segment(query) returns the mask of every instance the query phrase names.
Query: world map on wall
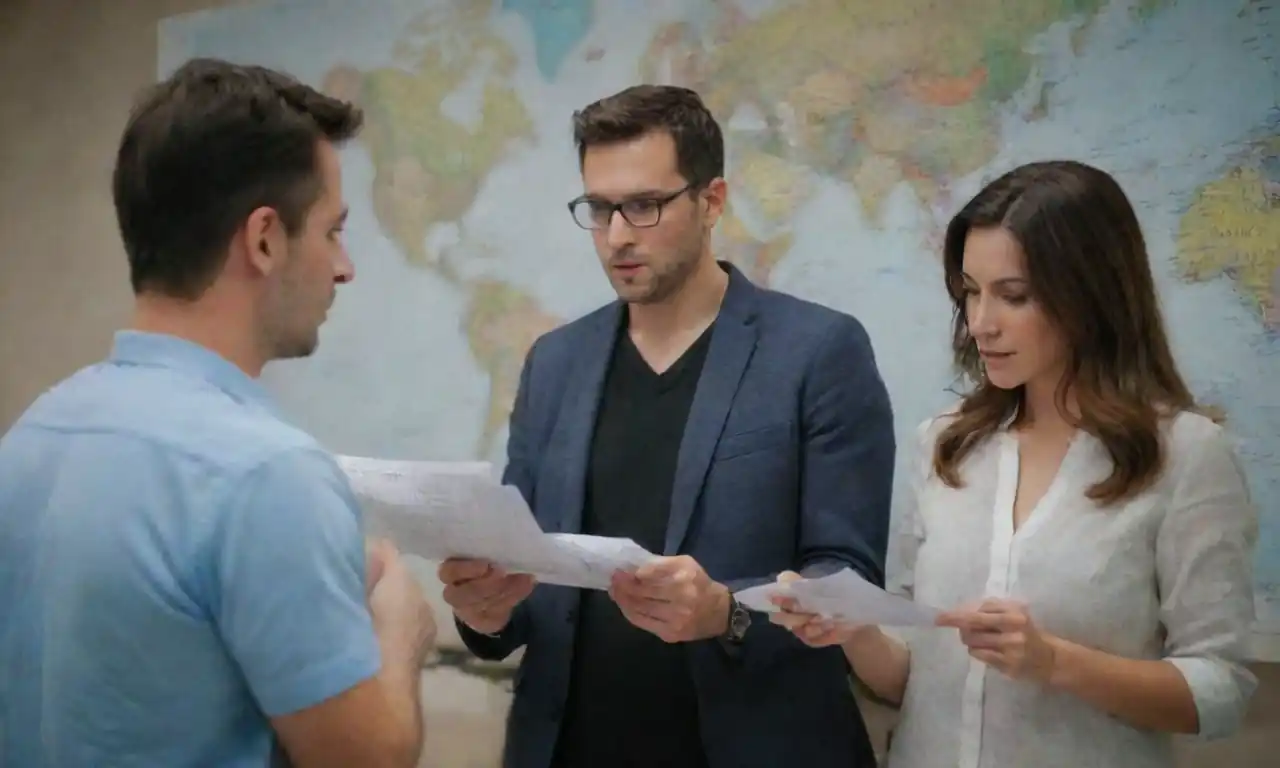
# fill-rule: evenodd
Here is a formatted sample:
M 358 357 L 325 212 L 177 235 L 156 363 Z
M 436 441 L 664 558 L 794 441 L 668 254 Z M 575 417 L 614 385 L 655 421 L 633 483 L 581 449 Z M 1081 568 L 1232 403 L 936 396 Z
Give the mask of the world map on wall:
M 575 226 L 563 204 L 582 191 L 569 129 L 572 110 L 638 81 L 679 83 L 697 89 L 726 128 L 731 204 L 716 236 L 717 256 L 735 261 L 754 281 L 856 314 L 868 328 L 894 401 L 900 438 L 906 446 L 916 424 L 955 399 L 948 353 L 950 313 L 937 254 L 945 221 L 980 185 L 1018 163 L 1047 158 L 1078 158 L 1114 173 L 1135 202 L 1146 230 L 1175 351 L 1198 396 L 1226 410 L 1263 520 L 1256 564 L 1261 632 L 1280 632 L 1280 20 L 1272 0 L 775 0 L 333 0 L 260 3 L 172 17 L 160 23 L 160 76 L 192 56 L 216 56 L 280 68 L 366 109 L 366 130 L 343 154 L 344 187 L 351 210 L 346 236 L 358 279 L 342 290 L 314 357 L 269 367 L 265 380 L 297 421 L 339 452 L 399 458 L 502 461 L 507 421 L 525 351 L 539 335 L 613 298 L 585 232 Z

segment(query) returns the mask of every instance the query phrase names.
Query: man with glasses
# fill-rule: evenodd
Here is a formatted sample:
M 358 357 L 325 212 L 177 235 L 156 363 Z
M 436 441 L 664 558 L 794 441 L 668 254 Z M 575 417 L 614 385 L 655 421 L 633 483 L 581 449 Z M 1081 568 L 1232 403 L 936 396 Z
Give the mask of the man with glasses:
M 439 570 L 463 640 L 481 658 L 499 660 L 524 646 L 508 727 L 504 764 L 510 768 L 662 766 L 666 768 L 769 768 L 791 762 L 819 768 L 875 765 L 839 649 L 812 649 L 736 604 L 731 592 L 786 570 L 829 572 L 848 566 L 874 583 L 882 583 L 895 452 L 891 406 L 863 326 L 852 317 L 758 286 L 711 252 L 711 233 L 726 205 L 723 133 L 696 93 L 682 87 L 636 86 L 585 107 L 573 119 L 585 191 L 568 205 L 576 224 L 589 231 L 618 300 L 539 339 L 527 355 L 511 420 L 505 481 L 519 487 L 545 530 L 630 538 L 662 558 L 632 573 L 617 573 L 608 593 L 541 585 L 477 561 L 447 561 Z

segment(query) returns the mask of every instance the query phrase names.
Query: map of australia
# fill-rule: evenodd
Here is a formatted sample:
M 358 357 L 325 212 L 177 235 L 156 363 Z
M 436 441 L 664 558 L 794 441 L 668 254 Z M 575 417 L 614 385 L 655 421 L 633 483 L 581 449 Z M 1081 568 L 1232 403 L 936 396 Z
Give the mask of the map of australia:
M 359 277 L 343 291 L 316 356 L 269 371 L 270 385 L 302 423 L 339 451 L 400 457 L 502 461 L 506 425 L 525 353 L 539 335 L 611 298 L 586 234 L 574 226 L 563 204 L 581 190 L 569 129 L 572 110 L 637 81 L 680 83 L 698 90 L 723 123 L 728 147 L 730 207 L 715 236 L 718 254 L 739 264 L 753 280 L 854 313 L 869 327 L 903 434 L 952 398 L 947 353 L 949 313 L 938 266 L 938 238 L 950 215 L 985 181 L 1020 161 L 1067 156 L 1100 165 L 1116 175 L 1139 207 L 1178 356 L 1199 397 L 1226 410 L 1263 517 L 1257 571 L 1260 616 L 1280 633 L 1280 413 L 1274 393 L 1280 374 L 1280 51 L 1277 5 L 1249 0 L 897 0 L 654 0 L 389 0 L 318 6 L 283 1 L 175 17 L 161 25 L 161 73 L 193 54 L 240 58 L 280 67 L 364 107 L 367 130 L 342 156 L 352 214 L 347 236 Z
M 1178 260 L 1188 280 L 1201 281 L 1229 275 L 1245 298 L 1254 304 L 1263 322 L 1272 330 L 1280 330 L 1280 136 L 1279 132 L 1249 146 L 1238 164 L 1233 164 L 1224 175 L 1200 187 L 1181 224 L 1178 242 Z

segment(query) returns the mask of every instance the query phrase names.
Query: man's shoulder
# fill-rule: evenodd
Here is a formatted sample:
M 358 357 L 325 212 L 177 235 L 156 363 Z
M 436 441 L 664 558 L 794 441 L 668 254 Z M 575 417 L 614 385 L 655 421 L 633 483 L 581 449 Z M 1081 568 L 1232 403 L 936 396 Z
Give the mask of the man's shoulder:
M 581 316 L 560 325 L 544 334 L 538 341 L 546 340 L 550 343 L 556 343 L 560 344 L 569 343 L 585 334 L 590 334 L 598 331 L 601 326 L 611 324 L 617 320 L 619 311 L 618 302 L 614 301 L 605 304 Z
M 18 418 L 6 439 L 18 442 L 29 440 L 93 443 L 100 446 L 133 446 L 153 455 L 167 456 L 180 463 L 199 467 L 205 473 L 241 474 L 279 454 L 294 451 L 319 451 L 319 445 L 312 436 L 282 418 L 264 403 L 243 403 L 208 381 L 169 370 L 100 363 L 81 370 L 47 390 Z
M 617 321 L 619 309 L 616 302 L 610 302 L 588 313 L 545 332 L 534 341 L 530 354 L 536 351 L 539 359 L 559 360 L 575 354 L 579 349 L 581 342 L 601 331 L 602 327 L 610 327 Z
M 759 344 L 768 356 L 790 359 L 793 366 L 813 366 L 833 364 L 843 370 L 876 363 L 871 339 L 863 324 L 855 315 L 777 290 L 758 288 L 756 304 L 756 323 L 759 328 Z
M 855 333 L 865 333 L 862 323 L 855 315 L 775 289 L 757 288 L 757 310 L 767 326 L 822 335 L 844 332 Z

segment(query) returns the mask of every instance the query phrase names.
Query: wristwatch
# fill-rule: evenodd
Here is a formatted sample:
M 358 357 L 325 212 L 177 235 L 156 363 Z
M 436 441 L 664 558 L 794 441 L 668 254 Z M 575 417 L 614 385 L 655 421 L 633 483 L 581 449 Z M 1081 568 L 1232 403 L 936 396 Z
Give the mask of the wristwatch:
M 729 600 L 729 608 L 728 625 L 723 636 L 724 640 L 731 643 L 741 643 L 751 623 L 751 619 L 749 611 L 741 605 L 731 594 Z

